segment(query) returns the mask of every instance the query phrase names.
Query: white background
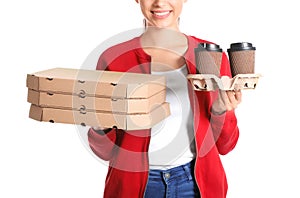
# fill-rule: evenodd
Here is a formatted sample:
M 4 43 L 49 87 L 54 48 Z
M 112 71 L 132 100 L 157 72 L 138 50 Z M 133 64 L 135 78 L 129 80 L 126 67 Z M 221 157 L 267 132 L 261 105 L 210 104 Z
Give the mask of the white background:
M 2 127 L 0 141 L 0 197 L 7 198 L 29 197 L 34 198 L 53 198 L 80 197 L 97 198 L 102 197 L 103 187 L 107 168 L 91 154 L 83 143 L 75 126 L 60 124 L 41 123 L 28 118 L 29 103 L 27 103 L 26 74 L 55 67 L 80 68 L 85 59 L 97 46 L 110 37 L 127 30 L 142 27 L 142 16 L 139 11 L 139 7 L 134 0 L 83 0 L 26 0 L 11 0 L 0 2 L 0 28 L 1 102 L 1 119 Z M 298 88 L 299 54 L 299 14 L 297 1 L 291 0 L 280 1 L 274 0 L 257 1 L 225 0 L 189 0 L 185 5 L 180 24 L 182 32 L 218 43 L 225 51 L 232 42 L 251 41 L 257 48 L 256 55 L 256 72 L 265 75 L 261 79 L 256 90 L 244 92 L 243 102 L 236 112 L 239 120 L 240 138 L 235 150 L 222 158 L 227 174 L 229 185 L 228 198 L 264 197 L 300 197 L 299 186 L 300 171 L 299 154 L 299 98 Z

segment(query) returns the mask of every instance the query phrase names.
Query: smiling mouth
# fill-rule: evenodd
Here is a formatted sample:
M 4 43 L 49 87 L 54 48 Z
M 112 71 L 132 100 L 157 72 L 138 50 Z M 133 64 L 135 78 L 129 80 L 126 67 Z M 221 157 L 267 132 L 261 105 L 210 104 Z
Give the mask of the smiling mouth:
M 166 11 L 151 11 L 152 14 L 159 18 L 163 18 L 168 16 L 171 12 L 170 10 Z

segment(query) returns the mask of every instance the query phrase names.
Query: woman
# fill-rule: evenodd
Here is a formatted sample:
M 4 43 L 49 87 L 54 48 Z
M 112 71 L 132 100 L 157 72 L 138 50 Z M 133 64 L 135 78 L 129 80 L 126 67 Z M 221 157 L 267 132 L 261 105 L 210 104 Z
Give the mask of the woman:
M 114 46 L 106 50 L 99 58 L 97 69 L 103 70 L 155 74 L 160 75 L 165 75 L 167 80 L 167 100 L 170 104 L 171 116 L 165 120 L 163 125 L 158 125 L 146 130 L 125 131 L 114 128 L 105 129 L 100 126 L 93 126 L 88 133 L 90 146 L 94 153 L 101 158 L 109 161 L 109 168 L 105 184 L 104 197 L 123 197 L 128 198 L 151 197 L 188 197 L 219 198 L 226 197 L 227 183 L 225 173 L 219 155 L 227 154 L 235 147 L 239 134 L 234 110 L 241 101 L 241 91 L 220 91 L 216 93 L 193 91 L 187 82 L 186 75 L 196 73 L 194 51 L 199 43 L 209 43 L 192 36 L 187 36 L 179 31 L 179 19 L 185 0 L 135 0 L 140 4 L 141 10 L 145 18 L 145 32 L 140 36 Z M 229 62 L 224 52 L 220 71 L 221 75 L 231 76 Z

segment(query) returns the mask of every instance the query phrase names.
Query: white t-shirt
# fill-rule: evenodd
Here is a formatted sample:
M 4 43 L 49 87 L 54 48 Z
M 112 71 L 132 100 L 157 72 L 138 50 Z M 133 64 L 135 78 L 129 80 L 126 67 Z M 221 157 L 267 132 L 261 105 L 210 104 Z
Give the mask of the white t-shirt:
M 151 134 L 151 139 L 149 149 L 149 159 L 150 169 L 167 169 L 188 163 L 195 158 L 195 145 L 194 138 L 193 117 L 189 99 L 186 74 L 188 73 L 185 65 L 180 68 L 175 70 L 159 72 L 152 72 L 152 74 L 166 76 L 167 84 L 166 97 L 166 101 L 170 103 L 170 107 L 171 115 L 163 121 L 152 127 Z

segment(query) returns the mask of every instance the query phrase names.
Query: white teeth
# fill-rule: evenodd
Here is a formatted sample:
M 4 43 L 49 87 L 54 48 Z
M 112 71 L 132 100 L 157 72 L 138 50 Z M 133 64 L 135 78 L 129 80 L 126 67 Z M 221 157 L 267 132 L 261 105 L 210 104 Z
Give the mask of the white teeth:
M 155 15 L 162 16 L 166 15 L 170 12 L 168 11 L 164 12 L 154 12 Z

